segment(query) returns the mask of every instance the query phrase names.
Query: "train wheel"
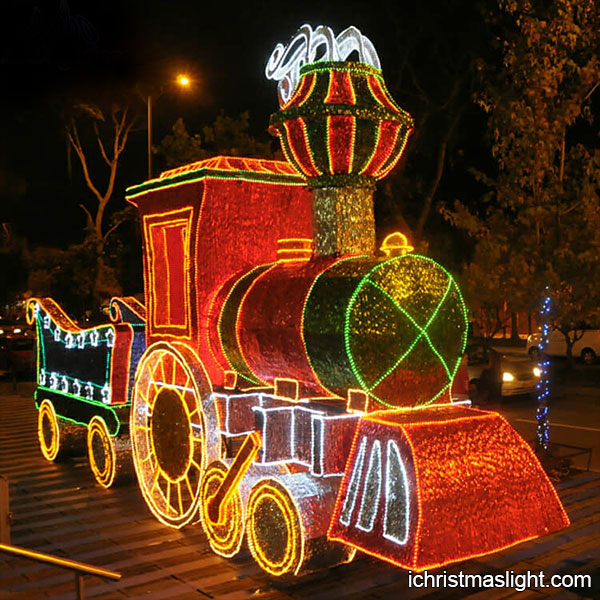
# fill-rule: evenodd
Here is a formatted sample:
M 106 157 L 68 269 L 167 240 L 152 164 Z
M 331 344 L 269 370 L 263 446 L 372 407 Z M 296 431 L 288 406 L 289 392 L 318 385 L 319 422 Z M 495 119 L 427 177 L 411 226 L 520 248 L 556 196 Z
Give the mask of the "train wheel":
M 190 349 L 179 343 L 158 342 L 147 349 L 139 364 L 136 375 L 133 404 L 130 416 L 130 430 L 133 460 L 139 484 L 145 501 L 158 520 L 170 526 L 179 528 L 198 518 L 198 507 L 202 475 L 209 460 L 219 458 L 219 443 L 214 441 L 215 430 L 205 412 L 212 390 L 209 380 L 198 358 Z
M 115 446 L 109 433 L 105 421 L 100 417 L 96 416 L 89 422 L 87 438 L 88 456 L 91 470 L 98 483 L 103 487 L 108 488 L 114 483 L 117 467 L 117 462 Z
M 216 493 L 219 486 L 225 478 L 228 468 L 223 462 L 214 462 L 206 470 L 202 480 L 201 489 L 201 500 L 200 511 L 203 527 L 213 551 L 218 554 L 225 557 L 233 557 L 239 552 L 243 540 L 245 524 L 245 519 L 242 502 L 239 491 L 235 491 L 227 503 L 221 510 L 221 518 L 217 523 L 211 519 L 208 512 L 208 502 Z
M 286 488 L 274 479 L 264 479 L 256 484 L 251 492 L 248 505 L 248 543 L 252 555 L 260 567 L 271 575 L 279 576 L 289 574 L 295 574 L 301 567 L 304 557 L 304 535 L 301 524 L 301 518 L 296 504 Z
M 49 461 L 54 461 L 59 457 L 60 449 L 60 428 L 53 404 L 49 399 L 44 399 L 40 406 L 38 416 L 38 435 L 41 451 L 44 457 Z

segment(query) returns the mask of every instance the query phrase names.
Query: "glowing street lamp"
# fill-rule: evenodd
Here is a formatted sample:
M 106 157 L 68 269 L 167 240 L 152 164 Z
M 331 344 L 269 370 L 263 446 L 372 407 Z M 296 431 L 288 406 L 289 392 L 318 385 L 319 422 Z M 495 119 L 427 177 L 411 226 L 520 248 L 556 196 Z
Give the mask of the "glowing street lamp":
M 148 166 L 148 179 L 152 179 L 152 96 L 149 94 L 147 98 L 147 144 Z M 192 82 L 189 76 L 182 73 L 177 75 L 176 82 L 181 88 L 189 88 Z

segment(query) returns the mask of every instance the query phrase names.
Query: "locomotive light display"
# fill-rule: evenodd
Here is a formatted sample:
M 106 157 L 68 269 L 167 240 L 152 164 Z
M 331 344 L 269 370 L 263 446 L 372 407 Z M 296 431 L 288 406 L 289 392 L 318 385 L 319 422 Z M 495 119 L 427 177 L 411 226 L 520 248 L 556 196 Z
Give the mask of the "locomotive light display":
M 305 25 L 286 47 L 278 44 L 267 65 L 267 75 L 279 81 L 281 110 L 271 117 L 271 131 L 281 138 L 287 161 L 218 157 L 179 167 L 127 190 L 127 200 L 139 210 L 143 240 L 145 303 L 126 297 L 111 300 L 111 324 L 82 330 L 49 298 L 30 299 L 27 319 L 37 325 L 39 436 L 43 456 L 51 461 L 87 448 L 91 469 L 99 484 L 107 488 L 133 468 L 144 500 L 159 521 L 176 528 L 200 521 L 212 550 L 225 557 L 236 556 L 245 542 L 258 565 L 273 576 L 293 575 L 351 560 L 358 550 L 404 568 L 422 570 L 489 553 L 567 526 L 569 521 L 555 491 L 528 445 L 499 414 L 470 408 L 452 398 L 452 385 L 464 351 L 467 333 L 466 308 L 453 275 L 429 257 L 416 255 L 403 234 L 390 234 L 376 253 L 372 195 L 376 180 L 386 175 L 400 158 L 412 128 L 412 120 L 387 93 L 373 44 L 353 27 L 336 36 L 329 28 Z M 346 60 L 354 51 L 359 62 Z

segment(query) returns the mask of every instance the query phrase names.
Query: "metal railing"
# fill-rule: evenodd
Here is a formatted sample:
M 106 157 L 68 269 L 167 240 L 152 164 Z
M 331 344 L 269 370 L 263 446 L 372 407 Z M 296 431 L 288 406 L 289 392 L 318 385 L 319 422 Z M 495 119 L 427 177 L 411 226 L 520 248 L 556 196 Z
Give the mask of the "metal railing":
M 10 545 L 0 544 L 0 552 L 4 552 L 12 555 L 74 571 L 76 590 L 76 596 L 77 600 L 84 600 L 84 575 L 92 575 L 117 581 L 121 579 L 121 574 L 117 572 L 111 571 L 83 563 L 78 562 L 43 553 L 33 551 Z

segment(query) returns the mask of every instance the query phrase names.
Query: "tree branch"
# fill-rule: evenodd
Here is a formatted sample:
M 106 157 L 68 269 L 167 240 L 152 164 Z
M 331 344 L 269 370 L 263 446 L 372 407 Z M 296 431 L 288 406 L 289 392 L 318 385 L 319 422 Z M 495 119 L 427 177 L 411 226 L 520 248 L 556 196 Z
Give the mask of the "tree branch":
M 75 150 L 81 163 L 85 181 L 89 188 L 96 197 L 99 203 L 103 202 L 103 197 L 92 181 L 90 175 L 84 151 L 80 141 L 75 120 L 73 119 L 67 129 L 67 136 L 71 144 Z
M 422 236 L 425 224 L 431 210 L 432 203 L 440 183 L 443 173 L 447 148 L 449 142 L 452 137 L 464 110 L 464 104 L 455 114 L 440 144 L 435 175 L 431 184 L 429 191 L 426 196 L 417 224 L 414 231 L 415 241 L 418 241 Z
M 120 221 L 109 228 L 107 232 L 103 235 L 102 244 L 104 246 L 110 235 L 121 225 L 122 225 L 123 221 Z
M 598 81 L 590 90 L 583 99 L 582 102 L 582 103 L 589 99 L 589 98 L 598 87 L 599 85 L 600 87 L 600 81 Z
M 110 162 L 105 150 L 104 145 L 102 141 L 98 127 L 96 122 L 94 122 L 93 126 L 96 137 L 100 148 L 101 154 L 106 164 L 110 166 Z
M 127 113 L 127 109 L 125 109 L 123 116 L 123 120 L 122 120 L 124 127 L 121 132 L 121 137 L 118 148 L 118 157 L 123 151 L 127 142 L 128 136 L 131 130 L 135 123 L 135 119 L 133 119 L 126 125 L 125 125 Z
M 583 201 L 579 200 L 568 208 L 564 210 L 559 212 L 559 215 L 562 216 L 569 214 L 571 212 L 576 209 L 581 205 Z
M 83 204 L 78 205 L 83 209 L 87 216 L 88 222 L 88 227 L 91 229 L 95 228 L 94 227 L 94 222 L 91 214 L 87 207 Z

